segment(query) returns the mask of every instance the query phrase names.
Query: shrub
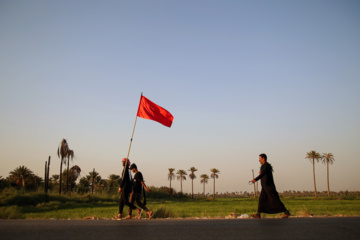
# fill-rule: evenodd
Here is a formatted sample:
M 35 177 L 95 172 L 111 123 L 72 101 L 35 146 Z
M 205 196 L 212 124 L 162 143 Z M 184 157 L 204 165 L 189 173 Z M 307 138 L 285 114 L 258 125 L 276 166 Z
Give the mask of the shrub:
M 11 206 L 7 207 L 0 207 L 0 219 L 18 219 L 23 218 L 21 212 L 20 208 L 17 206 Z
M 175 217 L 175 216 L 172 211 L 168 209 L 168 208 L 162 205 L 154 211 L 153 217 L 156 218 L 171 218 Z

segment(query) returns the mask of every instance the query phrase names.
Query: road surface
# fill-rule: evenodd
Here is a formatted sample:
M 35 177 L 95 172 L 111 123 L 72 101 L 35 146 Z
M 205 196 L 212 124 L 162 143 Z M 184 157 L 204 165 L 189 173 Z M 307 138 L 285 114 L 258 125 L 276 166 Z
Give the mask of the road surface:
M 278 218 L 258 219 L 159 219 L 123 220 L 119 221 L 113 220 L 0 220 L 0 239 L 5 240 L 15 239 L 38 240 L 61 239 L 84 239 L 88 240 L 127 239 L 132 240 L 143 239 L 150 240 L 169 239 L 174 240 L 187 239 L 205 240 L 212 239 L 303 239 L 309 240 L 314 239 L 339 239 L 343 240 L 348 239 L 360 239 L 360 217 L 329 217 L 325 218 L 296 218 L 282 219 Z

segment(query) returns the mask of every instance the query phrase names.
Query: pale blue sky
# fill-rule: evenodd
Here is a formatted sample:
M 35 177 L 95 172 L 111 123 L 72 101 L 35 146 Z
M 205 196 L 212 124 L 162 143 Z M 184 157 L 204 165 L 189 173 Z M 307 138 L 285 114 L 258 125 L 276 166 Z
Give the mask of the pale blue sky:
M 202 192 L 199 176 L 204 173 L 210 174 L 209 168 L 218 168 L 221 173 L 216 185 L 219 192 L 253 191 L 249 183 L 252 169 L 259 170 L 258 155 L 265 152 L 274 168 L 275 180 L 278 190 L 313 190 L 312 165 L 305 158 L 306 152 L 313 150 L 323 153 L 332 152 L 337 162 L 330 168 L 330 183 L 333 190 L 359 190 L 360 177 L 357 173 L 360 166 L 358 152 L 360 145 L 360 95 L 360 1 L 107 1 L 8 1 L 0 0 L 0 176 L 6 177 L 16 167 L 23 164 L 41 176 L 48 156 L 52 157 L 50 174 L 59 174 L 59 160 L 55 153 L 62 138 L 66 138 L 76 157 L 73 163 L 81 167 L 83 176 L 95 168 L 104 179 L 113 173 L 120 174 L 122 157 L 126 156 L 141 92 L 149 99 L 170 111 L 174 117 L 173 127 L 169 128 L 153 121 L 138 119 L 129 159 L 138 165 L 148 185 L 168 186 L 167 176 L 168 168 L 189 170 L 192 165 L 199 169 L 195 183 L 195 192 Z M 326 167 L 319 163 L 316 168 L 318 190 L 326 191 Z M 190 180 L 183 184 L 185 192 L 191 192 Z M 172 184 L 179 192 L 181 184 L 176 181 Z M 206 186 L 208 192 L 212 193 L 212 182 Z

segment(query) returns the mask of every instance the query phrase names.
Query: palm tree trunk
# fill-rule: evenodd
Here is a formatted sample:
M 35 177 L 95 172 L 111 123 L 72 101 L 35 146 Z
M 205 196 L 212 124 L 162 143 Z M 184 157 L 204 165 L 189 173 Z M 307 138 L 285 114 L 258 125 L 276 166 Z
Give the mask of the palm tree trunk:
M 193 198 L 193 178 L 192 180 L 192 200 Z
M 94 192 L 94 179 L 95 173 L 94 175 L 95 169 L 93 169 L 92 180 L 92 195 Z M 125 177 L 125 174 L 124 175 Z
M 49 156 L 48 163 L 47 173 L 46 180 L 46 193 L 48 193 L 49 185 L 49 176 L 50 164 L 51 156 Z
M 328 193 L 328 197 L 330 197 L 330 193 L 329 182 L 329 163 L 327 160 L 327 181 Z
M 69 173 L 69 158 L 68 156 L 67 168 L 67 172 L 66 187 L 66 193 L 68 193 L 68 187 Z
M 315 194 L 315 198 L 317 198 L 316 182 L 315 177 L 315 169 L 314 158 L 313 160 L 313 172 L 314 184 Z
M 72 181 L 72 175 L 70 175 L 70 194 L 71 196 L 72 188 L 72 183 L 71 185 Z
M 171 177 L 170 179 L 170 183 L 169 194 L 169 198 L 171 195 Z
M 213 193 L 213 200 L 215 200 L 215 178 L 214 176 L 214 180 Z
M 63 159 L 61 157 L 60 168 L 60 178 L 59 182 L 60 180 L 59 185 L 59 193 L 61 196 L 61 192 L 62 178 L 62 163 Z
M 205 198 L 205 181 L 203 184 L 203 198 Z
M 181 177 L 181 194 L 182 192 L 182 175 Z
M 46 195 L 47 191 L 47 162 L 45 162 L 45 172 L 44 177 L 45 175 L 44 180 L 44 191 Z

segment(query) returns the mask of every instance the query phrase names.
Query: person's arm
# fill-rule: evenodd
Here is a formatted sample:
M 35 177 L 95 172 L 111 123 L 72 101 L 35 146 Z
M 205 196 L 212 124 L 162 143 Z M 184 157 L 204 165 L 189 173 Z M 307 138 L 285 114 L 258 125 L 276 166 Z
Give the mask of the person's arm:
M 141 183 L 146 191 L 151 192 L 151 189 L 148 189 L 144 182 L 142 180 Z
M 254 183 L 262 178 L 266 173 L 267 168 L 267 164 L 266 162 L 263 166 L 263 169 L 258 176 L 254 179 L 251 181 Z

